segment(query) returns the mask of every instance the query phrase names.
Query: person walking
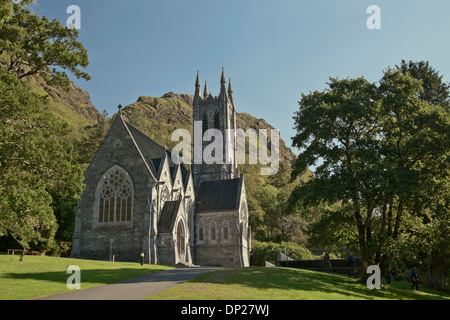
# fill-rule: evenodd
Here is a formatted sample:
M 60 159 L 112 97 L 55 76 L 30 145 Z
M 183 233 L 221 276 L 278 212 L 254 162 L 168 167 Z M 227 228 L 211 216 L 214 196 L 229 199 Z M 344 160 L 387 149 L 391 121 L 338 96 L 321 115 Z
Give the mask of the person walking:
M 330 256 L 329 254 L 330 250 L 327 250 L 324 256 L 325 263 L 327 267 L 327 272 L 330 273 L 331 271 L 332 266 L 330 260 Z
M 418 279 L 417 274 L 416 267 L 413 267 L 410 274 L 410 279 L 412 283 L 411 289 L 412 291 L 415 286 L 417 291 L 418 291 Z
M 351 252 L 350 255 L 348 258 L 347 262 L 347 266 L 351 267 L 350 268 L 350 275 L 351 277 L 355 277 L 354 268 L 355 264 L 355 260 Z
M 387 274 L 386 279 L 387 284 L 388 284 L 390 285 L 392 281 L 392 276 L 391 269 L 389 269 Z

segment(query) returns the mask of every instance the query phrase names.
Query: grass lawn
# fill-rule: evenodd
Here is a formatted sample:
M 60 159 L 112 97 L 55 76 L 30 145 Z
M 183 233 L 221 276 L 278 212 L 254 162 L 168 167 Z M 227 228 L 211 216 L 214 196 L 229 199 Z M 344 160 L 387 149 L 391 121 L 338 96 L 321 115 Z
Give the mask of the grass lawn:
M 149 297 L 148 300 L 343 300 L 372 299 L 395 300 L 416 299 L 420 300 L 437 299 L 450 299 L 449 295 L 442 297 L 438 291 L 419 285 L 420 291 L 411 291 L 409 283 L 395 282 L 384 289 L 378 290 L 369 290 L 367 286 L 355 279 L 344 276 L 289 268 L 265 268 L 251 267 L 253 268 L 219 270 Z
M 305 300 L 309 299 L 318 300 L 389 299 L 417 299 L 421 300 L 432 299 L 445 299 L 450 300 L 449 294 L 443 297 L 438 292 L 419 284 L 420 291 L 411 291 L 409 283 L 395 282 L 383 290 L 369 290 L 366 286 L 355 279 L 339 275 L 287 268 L 267 268 L 253 267 L 238 269 L 225 269 L 216 271 L 147 298 L 151 300 Z M 46 257 L 26 256 L 23 262 L 19 261 L 19 255 L 12 256 L 2 254 L 0 258 L 0 300 L 28 300 L 68 292 L 66 282 L 69 276 L 66 271 L 68 265 L 78 265 L 81 270 L 81 289 L 112 283 L 157 271 L 172 268 L 170 267 L 120 262 L 113 265 L 109 262 Z
M 25 256 L 24 261 L 19 262 L 19 255 L 10 255 L 0 254 L 0 300 L 28 300 L 68 292 L 70 292 L 66 285 L 67 279 L 72 275 L 66 273 L 67 265 L 76 265 L 80 267 L 81 273 L 81 289 L 85 289 L 93 287 L 129 279 L 153 272 L 168 269 L 172 267 L 149 265 L 141 265 L 137 263 L 116 262 L 114 266 L 110 262 L 83 260 L 49 257 Z

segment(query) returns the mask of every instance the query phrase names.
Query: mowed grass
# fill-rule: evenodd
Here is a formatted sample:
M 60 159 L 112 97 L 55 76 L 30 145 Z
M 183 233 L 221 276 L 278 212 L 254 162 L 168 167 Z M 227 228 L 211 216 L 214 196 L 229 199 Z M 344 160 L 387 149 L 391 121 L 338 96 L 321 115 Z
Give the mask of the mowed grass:
M 67 288 L 67 280 L 72 274 L 66 273 L 68 265 L 76 265 L 80 267 L 81 273 L 81 289 L 104 285 L 136 277 L 157 271 L 171 269 L 171 267 L 164 266 L 146 265 L 142 266 L 138 263 L 115 262 L 114 267 L 111 262 L 60 258 L 54 257 L 25 256 L 24 261 L 19 262 L 19 255 L 8 255 L 0 254 L 0 300 L 29 300 L 63 293 L 72 291 Z
M 412 291 L 408 283 L 395 282 L 381 290 L 369 290 L 366 285 L 362 284 L 359 280 L 340 275 L 287 268 L 263 268 L 254 267 L 242 269 L 229 269 L 219 270 L 149 297 L 148 300 L 369 300 L 373 299 L 392 300 L 429 300 L 450 299 L 449 295 L 441 297 L 440 292 L 419 285 L 420 291 Z
M 382 290 L 370 290 L 356 279 L 344 276 L 289 268 L 263 268 L 253 267 L 238 269 L 222 269 L 205 275 L 147 298 L 151 300 L 339 300 L 374 299 L 399 300 L 410 299 L 415 300 L 442 299 L 450 300 L 448 293 L 443 296 L 439 292 L 419 284 L 420 291 L 410 290 L 410 284 L 405 282 L 396 282 Z M 109 262 L 47 257 L 26 256 L 23 262 L 19 262 L 19 256 L 0 255 L 0 300 L 28 300 L 62 293 L 70 292 L 66 285 L 67 279 L 72 275 L 66 273 L 67 265 L 78 265 L 81 270 L 81 289 L 104 285 L 136 277 L 156 271 L 170 269 L 172 267 L 120 262 L 113 265 Z

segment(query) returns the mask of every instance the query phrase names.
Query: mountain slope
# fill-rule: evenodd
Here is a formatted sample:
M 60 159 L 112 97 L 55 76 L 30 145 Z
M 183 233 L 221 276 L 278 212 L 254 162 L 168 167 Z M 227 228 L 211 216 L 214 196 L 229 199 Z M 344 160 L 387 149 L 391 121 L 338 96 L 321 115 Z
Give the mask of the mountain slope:
M 71 136 L 77 140 L 86 135 L 86 127 L 89 127 L 95 124 L 102 119 L 102 116 L 96 107 L 92 103 L 89 95 L 87 91 L 79 87 L 72 82 L 70 87 L 70 91 L 67 92 L 59 88 L 47 85 L 43 79 L 39 77 L 29 77 L 26 81 L 30 84 L 34 91 L 44 95 L 48 95 L 49 97 L 48 109 L 59 117 L 68 122 L 70 128 L 72 129 Z
M 171 92 L 158 98 L 142 96 L 134 103 L 129 105 L 123 109 L 122 114 L 127 120 L 161 145 L 165 145 L 170 151 L 178 142 L 171 141 L 170 138 L 174 130 L 179 129 L 187 129 L 192 135 L 193 109 L 193 95 L 179 94 Z M 276 129 L 264 120 L 256 118 L 246 113 L 237 113 L 237 127 L 244 130 L 253 129 L 257 130 L 262 129 Z M 295 155 L 290 148 L 287 147 L 284 141 L 280 137 L 280 161 L 290 164 L 295 159 Z
M 49 97 L 47 109 L 67 122 L 72 130 L 70 135 L 77 140 L 80 140 L 81 138 L 86 136 L 86 128 L 96 124 L 103 118 L 99 111 L 92 103 L 88 92 L 84 89 L 80 88 L 73 82 L 71 82 L 70 91 L 67 92 L 60 88 L 48 85 L 43 78 L 37 75 L 33 75 L 23 79 L 35 92 Z M 6 66 L 8 58 L 4 52 L 0 57 L 0 66 Z

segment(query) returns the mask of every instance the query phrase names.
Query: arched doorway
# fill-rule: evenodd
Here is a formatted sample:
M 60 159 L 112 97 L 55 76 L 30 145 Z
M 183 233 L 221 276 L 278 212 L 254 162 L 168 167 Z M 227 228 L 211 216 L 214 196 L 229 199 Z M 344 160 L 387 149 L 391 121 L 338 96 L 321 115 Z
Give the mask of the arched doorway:
M 177 246 L 178 256 L 179 260 L 184 262 L 185 260 L 185 246 L 186 248 L 185 241 L 185 231 L 184 224 L 182 220 L 180 220 L 178 224 L 176 234 L 177 242 Z

